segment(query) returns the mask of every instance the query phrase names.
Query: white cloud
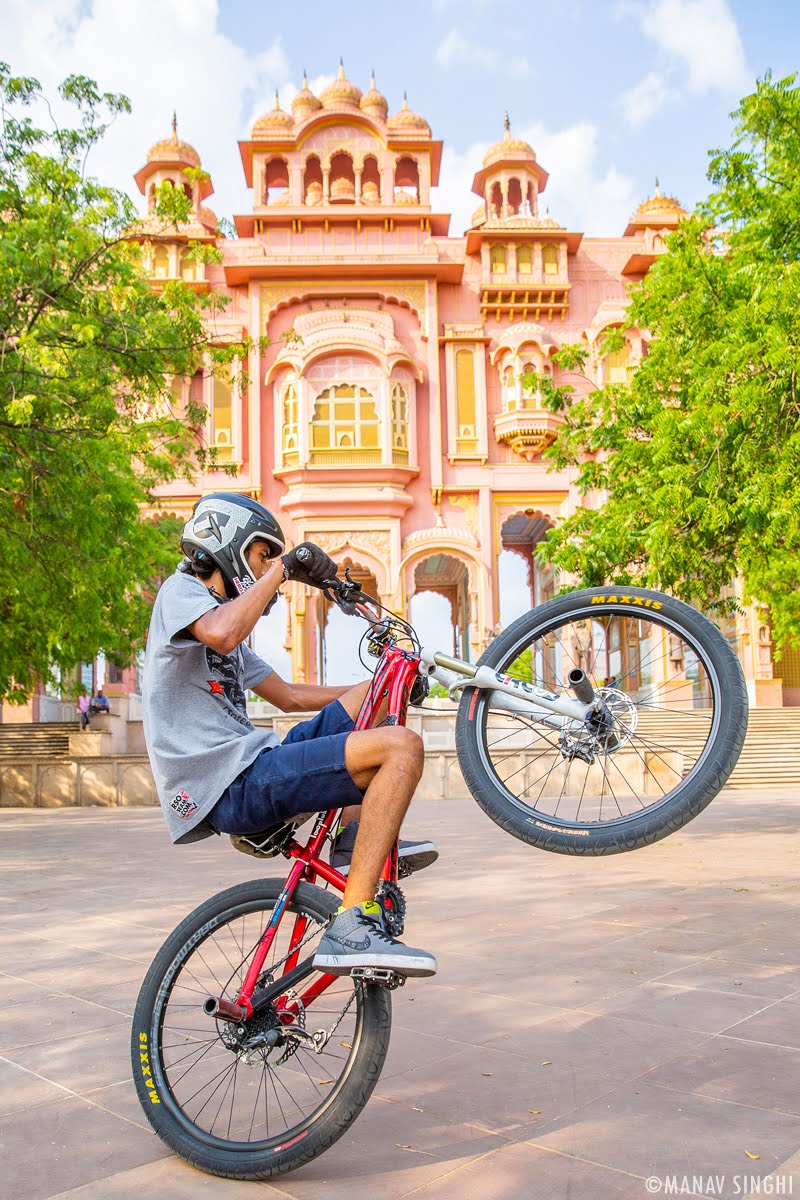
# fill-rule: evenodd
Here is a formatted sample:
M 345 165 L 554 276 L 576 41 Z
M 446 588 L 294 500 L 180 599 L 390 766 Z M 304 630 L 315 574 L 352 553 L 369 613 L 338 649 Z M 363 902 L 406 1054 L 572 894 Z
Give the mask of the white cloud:
M 218 0 L 90 0 L 5 0 L 3 54 L 14 72 L 38 76 L 49 96 L 67 73 L 82 73 L 96 79 L 101 90 L 126 93 L 133 103 L 133 115 L 119 119 L 90 157 L 89 170 L 138 196 L 131 175 L 143 165 L 150 144 L 169 135 L 172 110 L 177 110 L 179 135 L 195 146 L 218 191 L 209 203 L 221 214 L 250 208 L 235 139 L 248 136 L 248 115 L 272 106 L 275 87 L 283 88 L 289 80 L 289 64 L 279 38 L 265 51 L 251 54 L 218 31 Z
M 689 69 L 688 86 L 693 93 L 701 94 L 710 90 L 739 91 L 748 87 L 751 81 L 737 24 L 725 0 L 655 0 L 645 8 L 636 11 L 643 32 L 667 55 L 683 63 Z
M 539 202 L 541 216 L 548 208 L 552 217 L 571 230 L 581 231 L 591 236 L 619 236 L 636 206 L 637 189 L 633 179 L 623 174 L 614 165 L 599 163 L 598 128 L 590 123 L 579 123 L 553 132 L 538 123 L 513 132 L 532 146 L 540 163 L 550 174 L 546 190 Z M 452 212 L 451 233 L 458 237 L 471 223 L 471 215 L 480 203 L 480 198 L 471 192 L 472 179 L 481 166 L 489 143 L 475 143 L 461 153 L 445 145 L 442 158 L 441 181 L 434 203 L 436 210 Z
M 662 75 L 656 72 L 651 72 L 619 97 L 617 102 L 622 109 L 624 118 L 629 125 L 636 128 L 646 123 L 667 101 L 674 93 Z
M 461 62 L 477 64 L 485 66 L 493 66 L 497 61 L 497 53 L 489 48 L 472 43 L 462 36 L 456 29 L 452 29 L 445 37 L 437 49 L 436 54 L 437 61 L 444 67 L 449 67 L 456 63 Z

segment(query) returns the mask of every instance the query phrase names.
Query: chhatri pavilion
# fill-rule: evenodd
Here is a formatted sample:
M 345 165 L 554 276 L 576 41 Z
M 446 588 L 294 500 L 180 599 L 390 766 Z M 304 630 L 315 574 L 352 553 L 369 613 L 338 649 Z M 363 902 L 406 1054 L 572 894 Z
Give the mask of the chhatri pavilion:
M 562 226 L 542 208 L 549 175 L 530 146 L 506 130 L 477 166 L 472 187 L 477 201 L 469 230 L 450 232 L 450 215 L 432 209 L 431 190 L 438 184 L 443 145 L 405 99 L 394 114 L 373 80 L 364 92 L 340 73 L 317 97 L 304 80 L 287 113 L 276 100 L 238 145 L 253 208 L 235 217 L 238 238 L 220 237 L 215 216 L 204 204 L 213 189 L 209 177 L 189 183 L 184 169 L 201 166 L 199 153 L 176 134 L 153 145 L 135 179 L 151 209 L 156 187 L 168 180 L 191 196 L 192 221 L 145 242 L 145 263 L 155 285 L 177 277 L 230 298 L 212 330 L 215 340 L 255 339 L 245 376 L 228 380 L 203 372 L 174 386 L 206 401 L 206 440 L 221 464 L 236 464 L 236 477 L 217 470 L 160 489 L 161 509 L 185 518 L 203 491 L 246 491 L 275 511 L 291 541 L 314 540 L 392 609 L 409 614 L 412 596 L 431 589 L 449 600 L 455 652 L 474 660 L 501 622 L 498 560 L 510 552 L 524 559 L 532 605 L 552 594 L 553 580 L 531 554 L 548 529 L 582 503 L 571 472 L 552 472 L 543 456 L 560 426 L 524 377 L 534 372 L 588 391 L 591 381 L 562 375 L 553 358 L 562 343 L 585 343 L 593 383 L 624 380 L 646 350 L 645 333 L 626 325 L 626 288 L 643 277 L 685 212 L 657 188 L 620 234 L 591 238 Z M 285 618 L 295 680 L 322 679 L 328 606 L 322 597 L 290 584 Z M 781 704 L 780 682 L 773 679 L 769 632 L 752 609 L 741 620 L 739 643 L 753 703 Z M 193 240 L 217 245 L 222 262 L 204 266 L 186 248 Z M 612 326 L 625 329 L 625 350 L 602 357 L 603 336 Z

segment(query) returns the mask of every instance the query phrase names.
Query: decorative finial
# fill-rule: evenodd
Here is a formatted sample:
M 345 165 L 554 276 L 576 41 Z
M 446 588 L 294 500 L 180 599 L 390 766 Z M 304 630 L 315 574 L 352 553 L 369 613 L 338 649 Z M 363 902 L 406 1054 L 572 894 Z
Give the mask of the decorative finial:
M 304 67 L 303 78 L 303 89 L 308 89 L 308 82 L 306 69 Z
M 509 114 L 507 110 L 505 114 L 504 126 L 506 134 L 510 135 L 510 125 Z
M 661 197 L 662 193 L 660 188 L 658 176 L 655 179 L 655 194 L 654 192 L 655 197 Z
M 402 110 L 408 111 L 407 93 L 404 91 L 403 99 Z
M 371 71 L 370 87 L 372 90 L 376 89 L 375 77 L 374 66 Z
M 343 64 L 343 58 L 340 57 L 340 61 L 338 74 L 337 78 L 341 81 L 345 80 L 345 76 Z
M 176 112 L 177 111 L 173 110 L 172 125 L 172 131 L 173 139 L 177 141 L 177 117 Z
M 274 111 L 279 111 L 280 109 L 279 98 L 279 94 L 276 86 L 275 92 L 275 96 Z

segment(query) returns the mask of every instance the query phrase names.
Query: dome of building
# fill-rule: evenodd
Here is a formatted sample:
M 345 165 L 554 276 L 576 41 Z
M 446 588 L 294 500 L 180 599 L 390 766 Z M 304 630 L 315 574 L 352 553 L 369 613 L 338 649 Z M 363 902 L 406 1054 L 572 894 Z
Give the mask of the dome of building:
M 471 218 L 471 227 L 475 228 L 486 223 L 486 208 L 485 204 L 481 204 L 474 211 Z
M 406 96 L 404 95 L 403 104 L 400 110 L 388 118 L 387 126 L 390 133 L 397 135 L 430 136 L 430 128 L 426 120 L 420 115 L 409 109 Z
M 276 89 L 274 107 L 255 121 L 251 129 L 251 138 L 255 140 L 282 135 L 292 130 L 294 123 L 294 118 L 280 108 L 278 93 Z
M 212 232 L 216 232 L 218 227 L 218 216 L 208 207 L 201 204 L 199 214 L 201 224 Z
M 654 195 L 640 204 L 631 220 L 631 224 L 638 225 L 676 225 L 680 220 L 688 215 L 676 198 L 662 194 L 657 178 L 656 181 Z
M 308 86 L 307 74 L 304 72 L 302 88 L 294 96 L 291 106 L 295 120 L 302 121 L 321 108 L 320 100 L 312 93 Z
M 346 79 L 341 59 L 337 78 L 321 92 L 319 99 L 322 107 L 327 108 L 341 104 L 358 106 L 362 96 L 360 89 L 355 85 Z
M 385 98 L 375 87 L 375 77 L 373 72 L 371 78 L 369 90 L 362 95 L 360 102 L 360 108 L 369 115 L 385 122 L 388 111 L 388 103 Z
M 508 114 L 505 116 L 505 132 L 504 137 L 489 148 L 483 158 L 483 166 L 487 167 L 493 163 L 506 159 L 511 159 L 522 162 L 535 162 L 536 158 L 533 150 L 529 144 L 521 139 L 513 138 L 511 134 Z
M 154 144 L 147 153 L 147 163 L 178 163 L 185 166 L 200 167 L 200 157 L 196 150 L 189 144 L 179 139 L 177 135 L 177 118 L 173 113 L 172 134 L 170 138 L 162 140 Z

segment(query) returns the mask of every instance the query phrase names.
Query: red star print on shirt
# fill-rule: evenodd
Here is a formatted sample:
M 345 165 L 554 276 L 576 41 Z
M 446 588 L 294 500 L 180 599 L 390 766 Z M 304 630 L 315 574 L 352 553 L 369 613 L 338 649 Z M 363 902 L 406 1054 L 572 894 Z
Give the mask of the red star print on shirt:
M 208 680 L 211 694 L 218 695 L 224 695 L 224 690 L 220 682 L 213 680 Z

